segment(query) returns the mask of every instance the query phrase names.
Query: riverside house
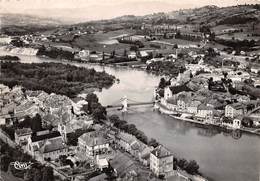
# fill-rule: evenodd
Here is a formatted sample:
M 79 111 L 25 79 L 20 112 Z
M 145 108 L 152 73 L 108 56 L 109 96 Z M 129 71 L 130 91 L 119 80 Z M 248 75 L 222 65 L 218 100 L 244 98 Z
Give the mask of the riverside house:
M 227 105 L 225 108 L 225 117 L 229 117 L 232 118 L 242 115 L 246 113 L 246 106 L 243 104 L 239 103 L 235 103 L 233 104 Z
M 115 140 L 116 142 L 121 148 L 130 153 L 131 149 L 131 146 L 137 142 L 136 138 L 132 135 L 127 133 L 121 132 L 119 132 L 116 136 L 116 140 Z
M 243 117 L 241 116 L 237 116 L 237 117 L 233 119 L 231 118 L 229 118 L 223 119 L 222 124 L 223 126 L 234 129 L 239 129 L 241 128 L 241 124 Z
M 214 108 L 213 108 L 209 106 L 204 105 L 206 104 L 202 104 L 198 106 L 198 114 L 196 114 L 196 118 L 199 120 L 204 121 L 212 122 L 213 116 Z
M 151 152 L 150 157 L 150 169 L 158 178 L 161 174 L 162 175 L 167 178 L 167 177 L 172 176 L 173 172 L 173 155 L 168 149 L 161 145 L 160 145 L 157 147 Z

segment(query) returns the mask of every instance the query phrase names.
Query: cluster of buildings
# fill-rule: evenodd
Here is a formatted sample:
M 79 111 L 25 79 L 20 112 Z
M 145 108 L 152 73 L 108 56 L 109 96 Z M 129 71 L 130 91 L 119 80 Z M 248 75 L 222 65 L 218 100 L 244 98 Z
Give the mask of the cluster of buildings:
M 7 119 L 10 118 L 16 119 L 22 121 L 25 116 L 29 116 L 32 117 L 39 113 L 42 119 L 44 124 L 49 125 L 58 126 L 59 123 L 66 122 L 75 122 L 74 119 L 78 120 L 82 120 L 83 117 L 86 120 L 90 121 L 88 116 L 86 116 L 82 110 L 83 106 L 89 104 L 83 99 L 79 100 L 75 102 L 65 96 L 59 95 L 53 93 L 49 94 L 43 91 L 36 91 L 24 90 L 20 87 L 15 87 L 10 90 L 7 86 L 1 85 L 0 88 L 0 102 L 1 110 L 0 117 L 2 121 L 1 125 L 2 124 L 6 124 Z
M 171 78 L 170 85 L 165 87 L 163 95 L 160 99 L 160 103 L 159 110 L 165 113 L 177 115 L 182 119 L 189 119 L 199 121 L 208 124 L 220 125 L 221 126 L 233 129 L 239 129 L 243 127 L 242 122 L 243 118 L 252 115 L 246 113 L 250 110 L 249 105 L 253 105 L 253 107 L 257 107 L 257 100 L 250 100 L 250 96 L 244 95 L 233 95 L 228 92 L 228 88 L 223 82 L 224 78 L 230 81 L 231 86 L 235 89 L 240 89 L 244 81 L 250 79 L 251 75 L 247 72 L 242 70 L 234 70 L 231 68 L 216 68 L 204 64 L 203 59 L 197 64 L 185 64 L 186 70 L 184 73 L 178 75 L 176 79 Z M 260 119 L 253 119 L 253 126 L 258 127 Z M 214 83 L 213 88 L 209 89 L 209 81 L 211 78 Z M 255 87 L 258 86 L 257 78 L 253 78 Z M 259 117 L 255 113 L 254 118 Z M 223 72 L 227 72 L 225 77 Z
M 83 161 L 90 162 L 94 167 L 90 166 L 93 173 L 96 169 L 103 170 L 111 166 L 114 172 L 117 177 L 123 177 L 127 175 L 135 176 L 139 174 L 141 169 L 145 173 L 152 173 L 158 177 L 160 176 L 169 177 L 177 174 L 173 167 L 173 155 L 168 149 L 161 145 L 155 148 L 145 144 L 132 135 L 121 131 L 111 126 L 101 126 L 93 131 L 87 131 L 78 138 L 77 146 L 68 145 L 68 135 L 83 127 L 83 122 L 88 122 L 88 126 L 94 124 L 80 112 L 80 107 L 87 102 L 81 101 L 72 102 L 68 97 L 52 94 L 48 94 L 42 91 L 32 91 L 24 90 L 20 87 L 14 87 L 12 90 L 2 84 L 0 88 L 1 92 L 1 120 L 1 125 L 11 126 L 16 122 L 22 122 L 25 116 L 33 117 L 37 114 L 41 115 L 44 126 L 51 125 L 55 128 L 49 129 L 44 129 L 40 131 L 34 131 L 30 128 L 19 128 L 15 129 L 14 140 L 16 144 L 20 146 L 23 150 L 37 160 L 43 163 L 47 162 L 52 165 L 56 173 L 64 178 L 75 179 L 80 179 L 81 174 L 72 174 L 73 171 L 67 172 L 63 170 L 73 170 L 56 163 L 61 156 L 65 156 L 74 163 Z M 84 172 L 91 172 L 87 168 Z

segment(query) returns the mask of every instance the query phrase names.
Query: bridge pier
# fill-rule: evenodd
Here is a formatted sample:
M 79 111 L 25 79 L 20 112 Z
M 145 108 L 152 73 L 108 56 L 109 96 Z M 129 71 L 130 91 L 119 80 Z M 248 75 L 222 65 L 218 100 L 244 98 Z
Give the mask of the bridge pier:
M 127 112 L 127 108 L 128 106 L 127 101 L 128 103 L 127 98 L 127 96 L 124 96 L 121 103 L 123 107 L 121 111 L 123 112 Z

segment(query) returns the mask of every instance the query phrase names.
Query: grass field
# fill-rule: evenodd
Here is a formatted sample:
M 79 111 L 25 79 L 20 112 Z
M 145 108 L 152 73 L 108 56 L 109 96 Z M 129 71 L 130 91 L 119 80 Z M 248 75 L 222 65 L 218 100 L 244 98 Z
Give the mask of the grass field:
M 105 44 L 107 43 L 102 44 L 102 42 L 111 40 L 114 37 L 125 34 L 132 34 L 135 32 L 131 30 L 119 30 L 117 31 L 112 31 L 105 33 L 99 33 L 92 35 L 87 35 L 81 36 L 75 40 L 72 44 L 73 46 L 77 47 L 91 50 L 96 51 L 109 53 L 115 50 L 116 52 L 116 54 L 122 54 L 126 48 L 127 51 L 132 46 L 128 44 L 117 43 L 113 44 Z

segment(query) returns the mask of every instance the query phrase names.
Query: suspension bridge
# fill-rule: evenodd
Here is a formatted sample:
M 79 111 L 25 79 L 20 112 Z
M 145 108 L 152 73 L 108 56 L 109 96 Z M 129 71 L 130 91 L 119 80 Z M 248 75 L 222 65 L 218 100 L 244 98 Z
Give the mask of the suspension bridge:
M 129 108 L 129 107 L 142 106 L 149 105 L 153 105 L 157 102 L 153 100 L 152 101 L 142 102 L 137 101 L 127 98 L 127 96 L 122 97 L 124 98 L 120 98 L 120 99 L 116 101 L 112 104 L 106 106 L 106 109 L 114 108 L 118 108 L 123 112 L 127 112 Z

